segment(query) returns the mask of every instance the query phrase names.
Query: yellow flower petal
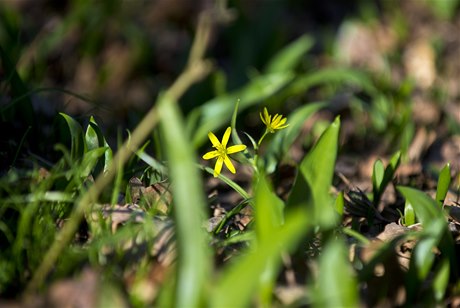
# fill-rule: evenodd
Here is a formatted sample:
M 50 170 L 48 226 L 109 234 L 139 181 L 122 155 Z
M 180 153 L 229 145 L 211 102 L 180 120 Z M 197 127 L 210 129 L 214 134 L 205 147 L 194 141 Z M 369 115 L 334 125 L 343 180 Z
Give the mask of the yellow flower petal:
M 276 114 L 274 117 L 272 122 L 271 125 L 273 128 L 277 128 L 276 127 L 280 121 L 282 117 L 281 115 Z
M 267 125 L 269 125 L 269 124 L 271 120 L 271 116 L 270 116 L 266 107 L 264 107 L 264 117 Z
M 287 124 L 285 125 L 287 118 L 283 118 L 283 115 L 279 114 L 275 114 L 272 119 L 272 116 L 268 114 L 268 111 L 266 107 L 264 107 L 264 114 L 263 118 L 261 113 L 260 116 L 262 120 L 262 121 L 266 126 L 266 132 L 274 133 L 276 129 L 277 130 L 285 128 L 289 125 Z
M 234 145 L 227 148 L 227 154 L 231 154 L 242 151 L 246 149 L 246 145 Z
M 236 173 L 236 170 L 231 161 L 228 157 L 229 156 L 225 156 L 224 161 L 224 162 L 226 166 L 229 170 L 231 172 L 234 174 Z
M 222 143 L 221 143 L 224 148 L 225 148 L 228 142 L 231 132 L 231 127 L 228 127 L 225 132 L 222 139 Z
M 213 145 L 213 147 L 217 147 L 216 148 L 220 146 L 221 144 L 215 135 L 211 132 L 209 132 L 208 135 L 208 137 Z
M 282 126 L 286 123 L 287 119 L 288 118 L 286 118 L 282 119 L 278 124 L 278 127 Z
M 217 177 L 221 172 L 224 160 L 225 159 L 221 157 L 223 156 L 219 156 L 216 162 L 214 170 L 214 177 Z
M 216 150 L 214 151 L 212 151 L 208 152 L 202 156 L 203 159 L 208 160 L 216 157 L 220 155 L 220 153 Z
M 222 143 L 218 140 L 216 136 L 211 132 L 208 133 L 208 136 L 213 145 L 216 150 L 208 152 L 202 156 L 204 159 L 208 159 L 217 158 L 214 169 L 214 177 L 218 177 L 222 170 L 224 162 L 229 171 L 236 174 L 236 170 L 227 154 L 230 154 L 242 151 L 246 149 L 246 145 L 234 145 L 227 148 L 227 145 L 232 131 L 232 127 L 228 127 L 225 132 L 222 138 Z
M 262 113 L 263 112 L 259 113 L 261 120 L 265 125 L 268 125 L 265 120 Z

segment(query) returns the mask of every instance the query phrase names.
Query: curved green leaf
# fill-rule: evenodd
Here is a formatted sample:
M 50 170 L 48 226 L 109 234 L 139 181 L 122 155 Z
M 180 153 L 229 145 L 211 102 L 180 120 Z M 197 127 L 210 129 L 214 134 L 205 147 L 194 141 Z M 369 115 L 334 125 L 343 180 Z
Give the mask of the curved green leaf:
M 346 68 L 327 68 L 313 72 L 309 72 L 296 78 L 285 91 L 291 95 L 297 95 L 304 92 L 312 87 L 324 84 L 339 83 L 356 85 L 360 87 L 369 93 L 373 95 L 377 93 L 376 89 L 369 77 L 369 76 L 360 71 Z
M 404 224 L 405 226 L 409 226 L 415 224 L 415 214 L 414 209 L 410 202 L 409 202 L 406 200 L 404 211 Z
M 312 227 L 304 210 L 295 210 L 286 216 L 286 223 L 280 228 L 275 228 L 271 234 L 271 240 L 260 243 L 255 250 L 244 255 L 230 265 L 226 267 L 221 277 L 217 282 L 210 296 L 210 307 L 247 307 L 254 297 L 255 292 L 260 285 L 261 276 L 266 269 L 266 260 L 272 260 L 272 266 L 275 270 L 279 268 L 281 261 L 281 252 L 288 251 L 297 244 Z
M 82 157 L 86 150 L 82 126 L 75 120 L 71 117 L 63 113 L 59 113 L 65 120 L 67 124 L 69 131 L 71 143 L 71 158 L 74 160 L 78 159 Z
M 339 240 L 332 240 L 325 246 L 323 251 L 319 260 L 319 274 L 314 296 L 314 307 L 358 307 L 359 303 L 357 278 L 355 278 L 350 264 L 347 260 L 347 250 L 343 242 Z
M 205 217 L 205 205 L 201 178 L 196 167 L 196 155 L 191 144 L 184 131 L 184 124 L 176 103 L 168 96 L 164 95 L 160 100 L 158 105 L 161 122 L 161 131 L 165 141 L 166 153 L 169 161 L 172 193 L 174 198 L 176 230 L 178 249 L 178 254 L 176 292 L 176 307 L 183 307 L 187 306 L 198 307 L 202 306 L 205 294 L 204 293 L 209 276 L 212 262 L 210 256 L 209 248 L 206 242 L 206 232 L 201 227 Z
M 300 165 L 299 171 L 287 202 L 287 207 L 296 207 L 300 206 L 306 209 L 309 213 L 315 224 L 324 227 L 330 227 L 336 224 L 337 217 L 334 209 L 333 200 L 329 193 L 332 183 L 338 147 L 338 139 L 340 127 L 340 119 L 338 116 L 321 136 L 311 151 L 305 156 Z
M 443 168 L 440 173 L 438 180 L 437 187 L 436 196 L 436 200 L 440 206 L 442 206 L 445 198 L 449 189 L 450 184 L 451 180 L 450 169 L 450 165 L 448 162 Z
M 413 188 L 408 187 L 398 186 L 397 188 L 410 204 L 411 204 L 415 211 L 415 213 L 421 223 L 426 227 L 431 223 L 438 218 L 443 217 L 443 213 L 440 207 L 438 207 L 436 201 L 431 198 L 421 191 Z
M 310 36 L 304 35 L 295 41 L 288 45 L 275 55 L 270 61 L 267 65 L 266 69 L 266 73 L 274 73 L 293 70 L 298 64 L 301 60 L 304 55 L 313 45 L 314 41 Z

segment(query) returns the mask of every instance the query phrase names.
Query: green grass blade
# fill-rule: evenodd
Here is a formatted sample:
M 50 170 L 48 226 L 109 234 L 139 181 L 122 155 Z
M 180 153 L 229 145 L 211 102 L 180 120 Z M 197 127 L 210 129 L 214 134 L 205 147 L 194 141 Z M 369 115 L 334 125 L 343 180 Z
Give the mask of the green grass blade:
M 415 214 L 414 209 L 410 202 L 409 203 L 406 199 L 404 211 L 404 224 L 405 226 L 409 226 L 415 224 Z
M 254 203 L 255 209 L 256 233 L 260 241 L 270 240 L 270 236 L 273 229 L 282 225 L 284 221 L 284 203 L 273 191 L 264 175 L 260 173 L 255 189 Z
M 184 124 L 177 106 L 173 100 L 167 96 L 162 96 L 158 105 L 161 121 L 161 131 L 165 141 L 165 146 L 170 168 L 169 172 L 175 209 L 176 232 L 178 247 L 178 255 L 176 291 L 176 299 L 175 306 L 180 307 L 199 307 L 203 305 L 205 287 L 209 278 L 212 262 L 207 244 L 205 231 L 201 226 L 205 216 L 205 203 L 203 193 L 203 188 L 200 175 L 196 166 L 196 155 L 185 133 Z
M 314 307 L 359 307 L 358 294 L 358 285 L 351 268 L 350 264 L 347 260 L 347 250 L 344 244 L 341 240 L 331 240 L 326 246 L 322 252 L 319 262 L 319 273 L 316 291 L 314 297 Z
M 434 294 L 436 301 L 441 302 L 443 299 L 448 285 L 450 272 L 450 264 L 448 259 L 443 259 L 435 275 L 433 282 L 433 286 Z
M 106 171 L 108 167 L 112 160 L 113 154 L 112 150 L 108 144 L 100 128 L 93 117 L 91 117 L 85 134 L 85 141 L 87 150 L 92 150 L 98 147 L 105 147 L 106 149 L 104 153 L 104 159 L 99 161 L 96 167 L 95 174 L 96 175 L 103 171 Z
M 419 220 L 425 227 L 432 223 L 436 218 L 443 217 L 443 214 L 441 208 L 437 206 L 437 202 L 428 196 L 423 192 L 413 188 L 408 187 L 398 186 L 397 188 L 406 199 L 413 207 L 415 211 L 415 213 Z
M 360 71 L 346 68 L 325 68 L 327 69 L 322 69 L 315 72 L 310 72 L 300 76 L 293 81 L 285 91 L 290 95 L 297 95 L 304 92 L 310 88 L 318 85 L 335 83 L 338 84 L 352 84 L 360 87 L 372 95 L 377 93 L 377 90 L 370 79 L 368 75 Z
M 91 117 L 89 124 L 87 127 L 85 134 L 85 141 L 87 150 L 92 150 L 102 146 L 100 141 L 98 132 L 96 130 L 97 124 L 95 124 L 94 119 L 95 118 Z
M 450 165 L 449 163 L 445 165 L 441 171 L 438 179 L 436 195 L 436 200 L 439 205 L 442 206 L 445 198 L 449 189 L 450 184 L 451 180 L 450 169 Z
M 383 163 L 380 159 L 377 159 L 374 164 L 373 169 L 372 177 L 373 191 L 374 199 L 378 197 L 380 193 L 383 180 L 384 176 L 385 169 Z
M 433 220 L 429 226 L 425 228 L 424 233 L 426 236 L 421 238 L 417 244 L 414 249 L 412 259 L 411 257 L 411 262 L 415 267 L 417 277 L 419 281 L 423 281 L 427 277 L 434 262 L 435 258 L 434 248 L 436 247 L 447 230 L 445 221 L 441 218 Z
M 272 266 L 279 267 L 281 260 L 281 252 L 288 250 L 298 243 L 301 238 L 310 230 L 311 226 L 308 218 L 303 210 L 295 210 L 286 216 L 286 223 L 280 228 L 274 229 L 271 235 L 271 240 L 260 244 L 255 251 L 249 252 L 245 255 L 241 257 L 226 268 L 220 279 L 216 284 L 210 298 L 210 307 L 247 307 L 253 298 L 255 292 L 260 284 L 261 276 L 266 267 L 266 260 L 274 260 Z
M 266 73 L 274 73 L 293 70 L 299 63 L 304 55 L 313 45 L 314 41 L 310 36 L 304 35 L 298 39 L 285 47 L 273 57 L 267 65 L 266 69 Z
M 276 196 L 264 175 L 260 173 L 255 189 L 254 203 L 255 205 L 255 228 L 258 241 L 258 245 L 262 245 L 266 242 L 270 242 L 273 231 L 280 227 L 284 221 L 284 205 L 283 201 Z M 277 273 L 276 259 L 277 255 L 272 258 L 266 258 L 265 263 L 265 268 L 260 276 L 259 297 L 260 305 L 265 306 L 272 306 L 272 295 Z
M 399 151 L 393 155 L 383 172 L 383 163 L 378 159 L 374 165 L 374 171 L 372 176 L 373 186 L 373 204 L 377 207 L 384 192 L 389 183 L 391 182 L 399 165 L 401 161 L 401 152 Z
M 305 156 L 300 165 L 300 169 L 298 173 L 287 203 L 288 207 L 295 207 L 300 206 L 306 208 L 314 222 L 321 226 L 330 227 L 336 224 L 336 214 L 334 208 L 333 200 L 329 193 L 332 183 L 338 147 L 338 138 L 340 127 L 340 120 L 338 116 L 331 125 L 327 128 L 311 151 Z
M 245 199 L 247 200 L 251 199 L 251 197 L 242 187 L 232 180 L 221 173 L 221 174 L 218 175 L 218 178 L 228 185 L 233 189 Z M 200 165 L 201 168 L 207 172 L 212 175 L 214 174 L 214 170 L 213 169 L 208 167 L 204 167 Z
M 85 142 L 84 137 L 83 130 L 80 124 L 75 120 L 71 117 L 63 113 L 58 113 L 63 117 L 67 124 L 69 131 L 71 143 L 71 157 L 74 161 L 82 157 L 86 150 Z
M 243 143 L 240 138 L 236 129 L 236 122 L 240 100 L 238 99 L 236 102 L 232 116 L 231 120 L 231 124 L 232 132 L 231 136 L 234 143 L 235 144 L 243 144 Z
M 345 204 L 344 193 L 343 191 L 340 191 L 337 196 L 336 199 L 335 204 L 335 208 L 337 212 L 340 216 L 343 216 Z

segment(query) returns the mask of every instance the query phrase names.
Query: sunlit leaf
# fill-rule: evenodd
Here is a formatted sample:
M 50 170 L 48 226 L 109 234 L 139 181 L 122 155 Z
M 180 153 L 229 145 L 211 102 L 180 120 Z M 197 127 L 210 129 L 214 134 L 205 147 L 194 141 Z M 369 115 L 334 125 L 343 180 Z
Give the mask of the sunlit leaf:
M 372 177 L 373 185 L 373 204 L 377 207 L 384 192 L 387 186 L 392 180 L 400 163 L 401 159 L 401 154 L 398 150 L 391 158 L 386 168 L 383 170 L 383 163 L 379 160 L 376 161 L 374 165 L 374 169 Z
M 415 213 L 411 203 L 406 200 L 404 211 L 404 225 L 407 226 L 413 225 L 415 222 Z
M 375 94 L 377 91 L 369 77 L 369 76 L 360 71 L 346 68 L 327 68 L 316 71 L 307 73 L 296 78 L 285 91 L 291 95 L 297 95 L 304 92 L 310 88 L 318 85 L 335 83 L 356 85 L 360 87 L 371 94 Z
M 438 267 L 433 283 L 433 287 L 435 296 L 435 298 L 439 303 L 443 299 L 448 285 L 450 273 L 450 264 L 448 259 L 443 259 Z
M 84 139 L 83 130 L 80 124 L 75 120 L 71 117 L 63 113 L 59 113 L 65 120 L 67 124 L 69 131 L 71 143 L 71 157 L 75 160 L 81 157 L 86 150 L 85 145 Z
M 384 176 L 385 169 L 383 163 L 379 158 L 378 160 L 376 160 L 373 167 L 372 180 L 373 188 L 375 192 L 378 191 L 380 191 Z
M 442 210 L 437 205 L 437 203 L 423 192 L 419 190 L 412 188 L 408 187 L 398 186 L 398 189 L 415 210 L 415 213 L 419 220 L 422 224 L 427 226 L 437 218 L 443 217 Z
M 247 253 L 236 260 L 230 265 L 225 268 L 221 277 L 215 285 L 210 298 L 210 307 L 247 307 L 254 297 L 255 292 L 259 286 L 262 273 L 266 268 L 266 260 L 273 260 L 272 267 L 279 268 L 281 260 L 281 252 L 290 250 L 298 243 L 311 228 L 308 218 L 303 210 L 299 210 L 291 212 L 287 215 L 285 224 L 280 228 L 273 230 L 270 241 L 266 241 L 257 246 L 256 250 Z
M 446 164 L 442 170 L 441 171 L 438 179 L 436 195 L 436 200 L 440 206 L 442 206 L 444 202 L 446 196 L 449 189 L 450 184 L 451 180 L 450 169 L 450 164 Z
M 209 278 L 211 266 L 210 252 L 207 244 L 205 230 L 200 227 L 205 217 L 205 205 L 203 193 L 203 188 L 200 175 L 196 166 L 196 155 L 184 131 L 184 124 L 177 106 L 175 102 L 167 96 L 163 96 L 160 100 L 158 109 L 160 114 L 162 134 L 164 136 L 166 153 L 169 161 L 169 174 L 171 178 L 171 187 L 174 198 L 176 229 L 178 248 L 178 254 L 176 292 L 176 299 L 175 306 L 180 307 L 191 306 L 196 307 L 203 305 L 205 287 Z
M 324 247 L 319 260 L 318 279 L 313 298 L 315 307 L 358 307 L 358 285 L 350 264 L 347 260 L 348 253 L 346 248 L 342 241 L 338 240 L 332 240 Z
M 445 222 L 442 218 L 438 218 L 433 221 L 423 232 L 428 236 L 422 238 L 417 244 L 414 249 L 412 259 L 417 270 L 419 280 L 421 281 L 426 278 L 433 264 L 435 257 L 434 253 L 434 249 L 440 241 L 443 234 L 446 230 L 446 226 Z
M 287 203 L 287 207 L 302 207 L 307 210 L 315 224 L 326 227 L 330 227 L 336 224 L 337 216 L 334 209 L 333 200 L 329 193 L 333 177 L 338 147 L 338 138 L 340 127 L 340 120 L 338 116 L 322 135 L 318 141 L 308 154 L 304 158 L 300 164 L 299 170 L 289 197 Z
M 256 184 L 254 201 L 255 211 L 255 228 L 258 241 L 258 245 L 262 245 L 266 242 L 272 242 L 271 236 L 284 222 L 284 202 L 275 195 L 264 174 L 260 174 Z M 272 294 L 277 274 L 276 259 L 276 255 L 272 258 L 266 258 L 265 262 L 266 266 L 261 275 L 259 296 L 260 304 L 266 306 L 271 305 Z
M 342 190 L 337 196 L 335 204 L 335 208 L 338 214 L 342 216 L 344 211 L 345 203 L 344 194 Z

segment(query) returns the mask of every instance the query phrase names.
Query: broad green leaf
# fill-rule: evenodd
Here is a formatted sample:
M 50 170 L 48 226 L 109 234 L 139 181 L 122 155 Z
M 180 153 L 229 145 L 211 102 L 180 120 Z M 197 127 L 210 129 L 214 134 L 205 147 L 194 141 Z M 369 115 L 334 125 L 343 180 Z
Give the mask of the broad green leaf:
M 298 64 L 301 60 L 304 55 L 313 45 L 313 40 L 310 36 L 304 35 L 298 39 L 288 45 L 275 55 L 270 61 L 267 65 L 265 72 L 268 73 L 275 73 L 279 72 L 288 71 L 295 69 Z
M 71 158 L 75 160 L 81 158 L 86 151 L 83 130 L 80 124 L 75 120 L 71 117 L 63 113 L 59 113 L 65 120 L 67 124 L 69 130 L 71 143 Z
M 450 264 L 448 259 L 444 258 L 439 266 L 434 278 L 433 283 L 433 288 L 436 301 L 441 302 L 443 299 L 448 285 L 450 273 Z
M 340 191 L 337 196 L 335 204 L 335 208 L 337 212 L 341 216 L 343 215 L 345 204 L 344 194 L 343 191 Z
M 336 224 L 337 217 L 334 208 L 333 200 L 329 193 L 333 178 L 338 147 L 338 139 L 340 127 L 340 120 L 338 116 L 321 136 L 318 141 L 309 153 L 301 161 L 299 170 L 289 197 L 287 203 L 287 207 L 303 207 L 309 214 L 310 219 L 314 220 L 314 224 L 328 228 Z
M 319 265 L 317 285 L 314 296 L 314 307 L 359 307 L 358 286 L 357 281 L 347 257 L 348 255 L 347 250 L 344 244 L 341 240 L 330 240 L 324 248 L 319 259 Z
M 96 166 L 95 173 L 98 174 L 103 171 L 105 172 L 108 168 L 108 167 L 112 160 L 113 154 L 112 150 L 108 144 L 100 128 L 93 117 L 91 117 L 85 134 L 85 138 L 86 146 L 87 150 L 91 150 L 101 146 L 106 148 L 104 155 L 104 161 L 100 160 Z
M 196 154 L 190 142 L 185 133 L 183 120 L 180 115 L 176 102 L 169 97 L 165 95 L 160 98 L 158 109 L 161 121 L 161 131 L 165 141 L 165 147 L 170 169 L 171 186 L 174 200 L 177 244 L 178 254 L 176 290 L 176 299 L 175 306 L 180 307 L 188 306 L 197 307 L 203 306 L 204 292 L 209 278 L 212 262 L 205 231 L 201 226 L 205 216 L 205 203 L 203 194 L 204 190 L 196 164 Z
M 423 281 L 428 275 L 433 264 L 435 258 L 434 249 L 438 244 L 440 242 L 441 238 L 446 230 L 446 224 L 443 218 L 436 218 L 430 225 L 425 227 L 424 233 L 426 236 L 421 239 L 417 244 L 414 249 L 412 257 L 413 263 L 416 268 L 419 281 Z
M 83 178 L 85 178 L 91 174 L 92 174 L 93 170 L 99 162 L 99 158 L 103 156 L 107 150 L 108 149 L 104 147 L 100 147 L 95 149 L 87 151 L 83 157 L 83 159 L 80 168 L 81 168 L 80 175 Z
M 91 117 L 90 122 L 86 130 L 85 137 L 86 146 L 87 150 L 93 150 L 101 146 L 98 134 L 93 126 L 94 124 L 94 119 L 95 118 Z M 93 123 L 93 125 L 90 124 Z
M 255 208 L 255 227 L 258 245 L 262 245 L 266 242 L 271 242 L 272 240 L 271 236 L 282 224 L 284 220 L 283 212 L 284 208 L 284 204 L 282 200 L 278 198 L 269 184 L 264 174 L 259 174 L 258 181 L 255 186 L 254 204 Z M 261 260 L 261 262 L 265 262 L 265 268 L 261 274 L 260 278 L 259 297 L 260 305 L 267 306 L 272 306 L 272 296 L 278 269 L 276 265 L 276 260 L 279 256 L 274 256 L 271 258 L 267 257 L 265 260 Z
M 313 72 L 309 72 L 296 78 L 288 87 L 285 91 L 290 95 L 297 95 L 304 92 L 312 87 L 324 84 L 338 83 L 343 84 L 349 84 L 361 87 L 363 89 L 372 95 L 378 92 L 367 75 L 360 71 L 346 68 L 326 68 Z
M 198 127 L 193 128 L 191 124 L 187 124 L 187 129 L 193 129 L 194 133 L 192 138 L 194 147 L 202 145 L 207 139 L 207 134 L 211 131 L 215 131 L 225 126 L 230 122 L 234 108 L 235 101 L 240 100 L 239 110 L 241 111 L 271 96 L 292 80 L 293 76 L 291 72 L 280 73 L 265 75 L 254 78 L 251 82 L 242 88 L 226 95 L 217 97 L 205 103 L 191 113 L 188 121 L 192 121 L 197 123 Z
M 443 214 L 441 209 L 434 200 L 421 191 L 413 188 L 408 187 L 398 186 L 398 189 L 406 199 L 413 207 L 416 215 L 421 223 L 426 227 L 432 223 L 436 218 L 443 217 Z
M 270 235 L 274 229 L 282 225 L 284 221 L 284 203 L 273 191 L 264 174 L 259 174 L 258 181 L 255 186 L 254 202 L 255 210 L 256 234 L 261 241 L 270 239 Z
M 267 173 L 272 173 L 280 161 L 287 152 L 300 133 L 303 125 L 307 119 L 327 104 L 319 102 L 317 103 L 311 103 L 297 109 L 287 117 L 287 123 L 289 126 L 277 132 L 267 148 L 264 157 Z
M 266 260 L 273 260 L 273 267 L 279 268 L 281 261 L 281 252 L 291 250 L 311 229 L 310 221 L 303 210 L 294 210 L 286 216 L 286 223 L 280 228 L 274 229 L 270 241 L 266 241 L 257 246 L 255 251 L 251 251 L 237 259 L 230 265 L 225 268 L 223 274 L 217 282 L 213 291 L 210 295 L 210 307 L 248 307 L 260 283 L 261 276 L 266 268 Z
M 405 204 L 404 213 L 404 224 L 405 226 L 409 226 L 415 224 L 415 213 L 411 203 L 406 200 Z
M 450 171 L 450 165 L 448 162 L 441 171 L 439 177 L 437 185 L 436 198 L 436 200 L 440 206 L 442 206 L 444 202 L 446 196 L 449 189 L 450 184 L 451 180 Z
M 383 181 L 385 169 L 383 163 L 379 158 L 378 160 L 376 160 L 373 167 L 372 182 L 374 191 L 374 195 L 380 191 L 381 189 L 381 185 Z
M 375 162 L 374 168 L 374 172 L 372 177 L 373 179 L 373 204 L 377 207 L 384 192 L 387 186 L 392 180 L 399 165 L 401 160 L 401 153 L 398 151 L 393 155 L 384 171 L 383 176 L 382 173 L 383 163 L 379 160 Z M 380 163 L 376 162 L 380 161 Z

